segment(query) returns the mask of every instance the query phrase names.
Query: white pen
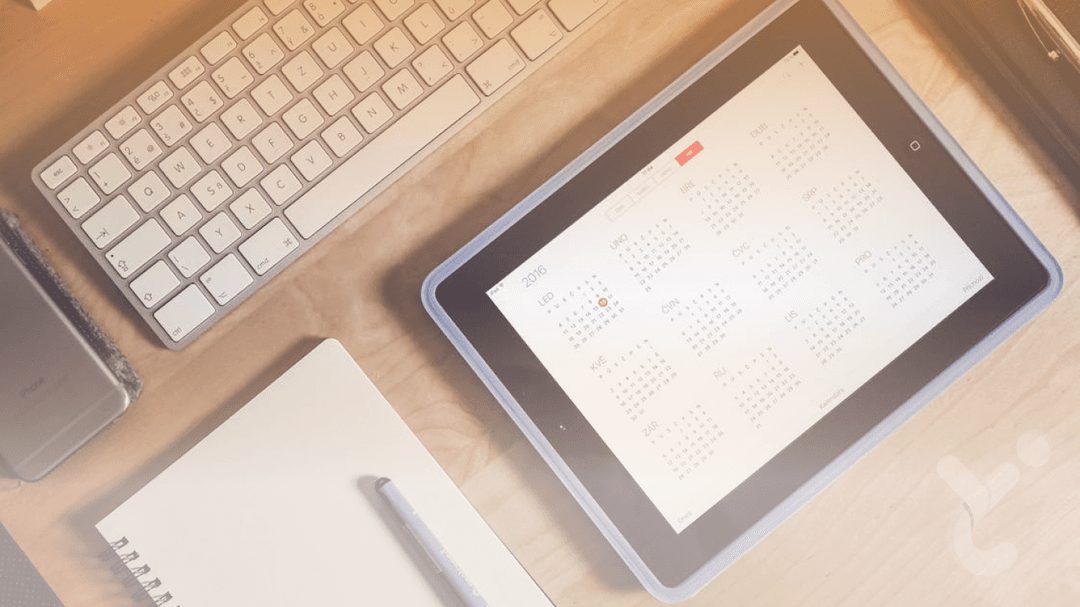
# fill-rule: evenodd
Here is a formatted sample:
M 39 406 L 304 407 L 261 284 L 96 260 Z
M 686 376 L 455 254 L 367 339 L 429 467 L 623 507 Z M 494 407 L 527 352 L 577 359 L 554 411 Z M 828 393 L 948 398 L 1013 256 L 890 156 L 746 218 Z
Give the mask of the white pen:
M 491 607 L 467 579 L 438 539 L 390 479 L 383 477 L 376 481 L 376 490 L 388 504 L 407 529 L 418 541 L 439 568 L 439 572 L 447 581 L 461 601 L 468 607 Z

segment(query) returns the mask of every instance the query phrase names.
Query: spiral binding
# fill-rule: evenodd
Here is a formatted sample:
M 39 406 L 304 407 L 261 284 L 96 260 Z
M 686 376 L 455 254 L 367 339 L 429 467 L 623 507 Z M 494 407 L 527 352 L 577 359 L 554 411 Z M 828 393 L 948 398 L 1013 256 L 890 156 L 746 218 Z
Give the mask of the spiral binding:
M 174 597 L 168 592 L 161 589 L 162 583 L 160 578 L 151 575 L 151 568 L 148 564 L 140 563 L 140 554 L 129 545 L 129 541 L 125 536 L 118 540 L 109 542 L 109 549 L 101 554 L 102 560 L 110 560 L 116 558 L 118 562 L 112 566 L 111 570 L 117 575 L 128 574 L 123 582 L 124 587 L 139 586 L 140 590 L 132 596 L 136 599 L 148 599 L 156 606 L 162 606 L 172 601 Z M 169 607 L 182 607 L 178 604 Z

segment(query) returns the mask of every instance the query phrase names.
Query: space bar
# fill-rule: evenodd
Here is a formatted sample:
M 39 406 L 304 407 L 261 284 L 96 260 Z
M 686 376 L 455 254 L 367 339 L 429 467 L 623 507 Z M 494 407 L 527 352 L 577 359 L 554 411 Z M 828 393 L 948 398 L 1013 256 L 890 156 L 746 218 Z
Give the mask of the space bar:
M 353 156 L 347 160 L 286 209 L 284 213 L 304 239 L 308 239 L 357 200 L 478 104 L 480 100 L 461 75 L 456 75 Z

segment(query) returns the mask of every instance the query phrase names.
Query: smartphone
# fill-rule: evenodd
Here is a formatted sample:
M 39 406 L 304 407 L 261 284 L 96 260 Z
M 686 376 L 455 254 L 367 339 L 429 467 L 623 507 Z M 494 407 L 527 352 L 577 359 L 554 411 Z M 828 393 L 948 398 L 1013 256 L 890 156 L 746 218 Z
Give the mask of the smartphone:
M 1080 69 L 1080 6 L 1076 0 L 1018 0 L 1019 4 L 1036 35 L 1052 60 L 1057 60 L 1063 57 L 1076 69 Z
M 12 248 L 0 238 L 0 456 L 16 475 L 25 480 L 39 480 L 124 412 L 131 401 L 128 392 L 26 267 Z

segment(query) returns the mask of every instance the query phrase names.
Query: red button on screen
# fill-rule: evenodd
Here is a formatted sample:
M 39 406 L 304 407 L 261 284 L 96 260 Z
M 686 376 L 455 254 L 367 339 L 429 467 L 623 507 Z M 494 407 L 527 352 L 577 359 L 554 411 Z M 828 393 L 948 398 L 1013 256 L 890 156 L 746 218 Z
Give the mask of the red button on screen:
M 703 145 L 699 142 L 696 141 L 680 154 L 676 159 L 680 166 L 684 166 L 688 162 L 694 157 L 703 151 Z

